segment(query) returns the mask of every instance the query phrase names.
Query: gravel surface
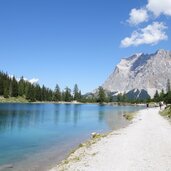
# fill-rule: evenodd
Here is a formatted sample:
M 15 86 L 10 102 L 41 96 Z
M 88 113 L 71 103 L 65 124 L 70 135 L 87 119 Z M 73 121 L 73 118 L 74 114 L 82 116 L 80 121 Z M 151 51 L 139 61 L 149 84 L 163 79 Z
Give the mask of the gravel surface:
M 159 108 L 150 108 L 139 111 L 136 117 L 131 124 L 127 127 L 111 133 L 106 137 L 93 144 L 89 147 L 82 147 L 77 150 L 65 161 L 64 161 L 56 167 L 50 170 L 53 171 L 58 171 L 62 170 L 67 171 L 67 170 L 72 171 L 171 171 L 171 125 L 168 120 L 159 115 Z

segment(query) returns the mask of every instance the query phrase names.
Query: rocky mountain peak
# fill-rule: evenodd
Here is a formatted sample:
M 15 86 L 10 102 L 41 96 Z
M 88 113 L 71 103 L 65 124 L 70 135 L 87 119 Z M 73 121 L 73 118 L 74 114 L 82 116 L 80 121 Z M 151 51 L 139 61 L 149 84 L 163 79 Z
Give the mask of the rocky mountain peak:
M 168 79 L 171 79 L 171 51 L 167 51 L 163 49 L 159 49 L 156 53 L 152 54 L 147 54 L 141 53 L 135 54 L 130 57 L 121 59 L 120 63 L 117 65 L 114 71 L 105 82 L 102 87 L 108 91 L 115 92 L 128 92 L 135 89 L 148 91 L 147 92 L 152 98 L 154 95 L 156 90 L 161 91 L 162 89 L 166 90 L 166 84 Z

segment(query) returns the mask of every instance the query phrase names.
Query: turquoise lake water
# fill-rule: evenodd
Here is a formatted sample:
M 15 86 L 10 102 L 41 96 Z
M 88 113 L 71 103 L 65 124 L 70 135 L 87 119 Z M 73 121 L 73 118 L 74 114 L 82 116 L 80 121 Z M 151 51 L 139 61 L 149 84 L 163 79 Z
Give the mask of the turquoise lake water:
M 43 171 L 54 166 L 58 162 L 63 159 L 70 150 L 78 146 L 78 144 L 89 138 L 92 132 L 96 132 L 103 133 L 115 129 L 121 128 L 129 123 L 121 116 L 126 112 L 131 112 L 139 110 L 145 107 L 125 106 L 112 106 L 106 105 L 84 104 L 13 104 L 0 104 L 0 170 L 7 171 L 21 171 L 26 170 L 35 171 L 39 170 Z

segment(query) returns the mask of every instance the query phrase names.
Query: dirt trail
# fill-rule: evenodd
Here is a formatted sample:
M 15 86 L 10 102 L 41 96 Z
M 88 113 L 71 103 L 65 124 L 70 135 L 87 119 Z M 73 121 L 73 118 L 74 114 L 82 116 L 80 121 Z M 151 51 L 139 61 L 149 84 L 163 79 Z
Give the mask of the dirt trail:
M 159 108 L 152 108 L 139 111 L 136 118 L 131 125 L 126 128 L 116 131 L 115 131 L 95 144 L 94 144 L 89 148 L 80 148 L 74 153 L 75 157 L 82 156 L 82 157 L 68 163 L 59 165 L 55 168 L 51 169 L 51 171 L 69 170 L 70 171 L 171 171 L 171 124 L 166 119 L 159 115 Z

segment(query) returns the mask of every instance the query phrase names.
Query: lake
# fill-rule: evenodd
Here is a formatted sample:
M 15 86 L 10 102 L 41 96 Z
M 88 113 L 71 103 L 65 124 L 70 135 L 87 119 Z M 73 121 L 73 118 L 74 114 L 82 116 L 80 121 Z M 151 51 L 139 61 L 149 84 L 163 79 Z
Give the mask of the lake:
M 141 106 L 113 106 L 107 105 L 85 104 L 0 104 L 0 170 L 7 171 L 28 171 L 26 170 L 35 171 L 39 170 L 43 171 L 54 166 L 58 162 L 64 158 L 72 149 L 77 147 L 82 142 L 90 138 L 91 133 L 94 132 L 103 133 L 126 126 L 129 123 L 123 117 L 124 112 L 132 112 L 145 108 Z

